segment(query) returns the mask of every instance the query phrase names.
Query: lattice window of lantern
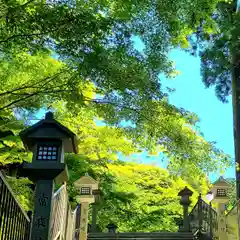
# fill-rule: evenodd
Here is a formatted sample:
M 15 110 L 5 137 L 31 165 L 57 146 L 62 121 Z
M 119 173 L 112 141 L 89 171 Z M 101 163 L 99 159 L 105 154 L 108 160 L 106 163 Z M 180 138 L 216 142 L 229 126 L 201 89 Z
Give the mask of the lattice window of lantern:
M 226 190 L 224 189 L 217 189 L 217 196 L 226 196 Z
M 47 160 L 45 161 L 49 160 L 56 161 L 57 159 L 58 147 L 53 145 L 41 145 L 38 147 L 37 158 L 39 160 Z
M 81 190 L 81 195 L 90 195 L 90 187 L 82 187 Z

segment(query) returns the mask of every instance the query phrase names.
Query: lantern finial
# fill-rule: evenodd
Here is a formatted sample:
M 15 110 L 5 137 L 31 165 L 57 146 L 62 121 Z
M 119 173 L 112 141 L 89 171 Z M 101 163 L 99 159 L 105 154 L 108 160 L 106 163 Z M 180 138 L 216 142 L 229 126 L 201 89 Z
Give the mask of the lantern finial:
M 54 118 L 54 114 L 53 113 L 49 111 L 49 113 L 48 111 L 45 115 L 45 119 L 48 120 L 53 120 Z

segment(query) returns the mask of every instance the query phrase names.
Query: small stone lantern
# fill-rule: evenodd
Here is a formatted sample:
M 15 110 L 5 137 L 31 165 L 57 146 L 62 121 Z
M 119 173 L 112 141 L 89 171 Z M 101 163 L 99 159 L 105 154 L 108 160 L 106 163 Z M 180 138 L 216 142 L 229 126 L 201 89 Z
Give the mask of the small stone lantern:
M 40 121 L 32 126 L 21 132 L 20 136 L 26 149 L 29 151 L 33 152 L 32 163 L 24 163 L 20 173 L 22 176 L 26 176 L 32 181 L 36 183 L 35 199 L 32 229 L 31 236 L 31 240 L 42 239 L 50 239 L 50 230 L 53 193 L 55 183 L 61 183 L 68 180 L 67 166 L 64 162 L 64 152 L 70 152 L 77 153 L 77 143 L 75 134 L 57 121 L 53 119 L 53 113 L 49 112 L 45 115 L 45 119 Z
M 93 203 L 95 198 L 93 193 L 97 190 L 98 190 L 99 186 L 98 182 L 94 180 L 94 179 L 87 175 L 82 177 L 81 178 L 74 182 L 74 187 L 79 191 L 79 195 L 77 196 L 77 200 L 81 202 L 84 202 Z
M 115 234 L 118 227 L 116 227 L 118 226 L 113 223 L 111 223 L 106 226 L 108 230 L 108 233 L 112 233 Z
M 76 198 L 79 204 L 81 204 L 81 208 L 80 225 L 80 229 L 79 240 L 86 240 L 87 238 L 88 216 L 89 204 L 90 204 L 94 203 L 95 199 L 93 192 L 94 193 L 97 189 L 98 191 L 99 185 L 97 181 L 96 181 L 92 178 L 90 176 L 86 175 L 74 182 L 75 189 L 79 190 L 79 194 Z
M 228 182 L 221 176 L 218 180 L 213 183 L 213 186 L 209 193 L 211 192 L 212 194 L 212 200 L 213 202 L 218 204 L 219 203 L 227 203 L 229 200 L 228 193 L 231 188 L 231 184 Z
M 188 213 L 188 209 L 191 202 L 190 197 L 192 196 L 193 192 L 191 190 L 186 187 L 178 193 L 178 197 L 179 196 L 181 197 L 180 202 L 180 203 L 183 207 L 183 229 L 182 227 L 181 231 L 188 232 L 190 231 L 190 225 Z

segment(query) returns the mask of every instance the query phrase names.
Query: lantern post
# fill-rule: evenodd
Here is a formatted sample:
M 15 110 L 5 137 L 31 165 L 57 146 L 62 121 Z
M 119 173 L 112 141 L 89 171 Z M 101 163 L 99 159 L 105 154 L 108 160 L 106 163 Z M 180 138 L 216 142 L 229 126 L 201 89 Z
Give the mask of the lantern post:
M 34 208 L 33 221 L 31 235 L 31 240 L 51 240 L 50 231 L 51 225 L 52 198 L 54 191 L 55 183 L 59 184 L 68 180 L 68 173 L 66 164 L 64 162 L 64 152 L 72 152 L 77 153 L 76 135 L 53 118 L 53 113 L 47 112 L 44 120 L 42 120 L 21 132 L 20 136 L 26 149 L 33 153 L 32 163 L 24 163 L 21 171 L 21 175 L 26 176 L 36 184 Z

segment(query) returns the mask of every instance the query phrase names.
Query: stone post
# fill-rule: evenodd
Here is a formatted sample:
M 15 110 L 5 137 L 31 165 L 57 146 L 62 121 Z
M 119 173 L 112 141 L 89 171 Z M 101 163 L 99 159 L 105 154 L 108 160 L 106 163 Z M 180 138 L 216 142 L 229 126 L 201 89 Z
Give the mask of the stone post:
M 92 221 L 91 232 L 98 232 L 97 223 L 97 217 L 98 209 L 101 198 L 101 192 L 98 188 L 97 190 L 93 190 L 94 199 L 95 199 L 93 204 L 92 205 Z
M 97 207 L 98 207 L 96 203 L 92 204 L 92 221 L 91 232 L 93 232 L 93 233 L 97 231 Z

